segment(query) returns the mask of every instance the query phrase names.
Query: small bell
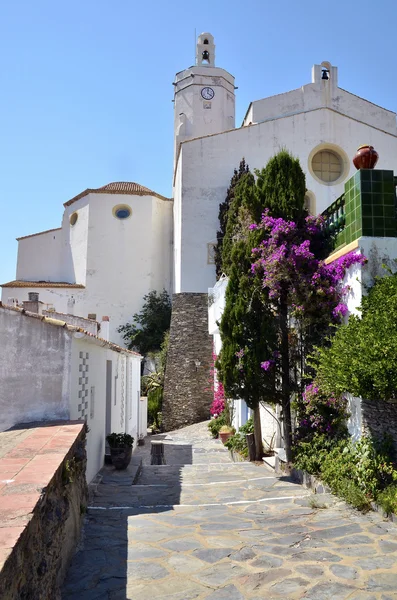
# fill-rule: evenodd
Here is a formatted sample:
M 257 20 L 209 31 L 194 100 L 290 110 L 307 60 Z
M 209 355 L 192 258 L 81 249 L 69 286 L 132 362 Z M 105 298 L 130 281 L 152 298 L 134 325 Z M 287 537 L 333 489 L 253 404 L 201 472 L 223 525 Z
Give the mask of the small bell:
M 329 73 L 327 69 L 323 69 L 322 72 L 322 80 L 329 80 Z
M 204 52 L 203 50 L 202 56 L 202 60 L 205 61 L 209 62 L 209 53 L 206 49 Z

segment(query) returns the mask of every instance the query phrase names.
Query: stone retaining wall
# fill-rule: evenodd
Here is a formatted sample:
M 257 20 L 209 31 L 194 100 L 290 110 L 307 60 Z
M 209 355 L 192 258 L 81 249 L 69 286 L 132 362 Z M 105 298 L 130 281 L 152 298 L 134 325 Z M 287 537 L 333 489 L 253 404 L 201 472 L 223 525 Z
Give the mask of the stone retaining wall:
M 395 453 L 397 456 L 397 403 L 393 402 L 370 400 L 363 400 L 361 402 L 361 408 L 362 422 L 361 426 L 363 435 L 369 435 L 375 438 L 381 437 L 385 434 L 389 434 L 393 438 Z
M 212 363 L 212 338 L 208 332 L 208 295 L 201 293 L 181 293 L 173 295 L 172 313 L 169 346 L 165 376 L 163 407 L 163 425 L 165 430 L 169 431 L 207 419 L 209 415 L 209 409 L 213 399 L 210 380 Z
M 0 475 L 8 470 L 8 484 L 0 490 L 0 599 L 5 600 L 60 600 L 60 587 L 79 538 L 87 501 L 85 435 L 85 426 L 81 423 L 77 425 L 65 423 L 61 425 L 26 429 L 21 428 L 0 434 Z M 1 452 L 2 444 L 5 440 L 7 453 Z M 15 444 L 9 448 L 9 444 L 13 437 L 15 433 Z M 15 475 L 11 475 L 12 468 L 17 471 Z

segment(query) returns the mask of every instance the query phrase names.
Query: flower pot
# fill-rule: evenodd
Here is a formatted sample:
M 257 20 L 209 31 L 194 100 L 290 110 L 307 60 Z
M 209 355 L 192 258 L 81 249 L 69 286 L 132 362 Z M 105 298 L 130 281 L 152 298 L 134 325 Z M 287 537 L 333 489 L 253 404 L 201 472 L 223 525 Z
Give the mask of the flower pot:
M 233 436 L 233 433 L 231 432 L 220 432 L 219 434 L 219 438 L 220 438 L 223 444 L 231 437 Z
M 364 169 L 373 169 L 376 165 L 378 161 L 379 156 L 373 146 L 367 145 L 361 145 L 358 149 L 353 159 L 353 163 L 357 170 Z
M 132 447 L 112 448 L 111 446 L 110 450 L 112 463 L 116 470 L 122 470 L 127 468 L 131 460 L 132 452 Z

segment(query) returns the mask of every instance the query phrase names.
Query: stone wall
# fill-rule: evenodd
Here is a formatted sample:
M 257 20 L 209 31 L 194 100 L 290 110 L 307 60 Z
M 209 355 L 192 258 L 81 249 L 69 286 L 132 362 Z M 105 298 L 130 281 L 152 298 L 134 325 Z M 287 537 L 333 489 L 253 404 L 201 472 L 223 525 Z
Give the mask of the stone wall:
M 170 338 L 165 377 L 163 408 L 163 424 L 166 431 L 178 428 L 204 420 L 209 417 L 209 410 L 213 397 L 210 381 L 212 363 L 212 338 L 208 332 L 208 300 L 207 294 L 197 293 L 174 294 L 173 299 Z
M 395 453 L 397 457 L 397 402 L 390 402 L 370 400 L 363 400 L 361 400 L 362 435 L 370 435 L 376 438 L 382 437 L 383 434 L 389 434 L 393 438 Z
M 83 516 L 87 503 L 85 433 L 84 424 L 66 424 L 60 425 L 39 426 L 27 429 L 20 427 L 2 434 L 0 438 L 0 451 L 4 442 L 7 452 L 0 454 L 0 470 L 14 468 L 17 463 L 29 462 L 15 475 L 8 473 L 9 484 L 2 488 L 0 494 L 0 599 L 5 600 L 60 600 L 60 587 L 79 538 Z

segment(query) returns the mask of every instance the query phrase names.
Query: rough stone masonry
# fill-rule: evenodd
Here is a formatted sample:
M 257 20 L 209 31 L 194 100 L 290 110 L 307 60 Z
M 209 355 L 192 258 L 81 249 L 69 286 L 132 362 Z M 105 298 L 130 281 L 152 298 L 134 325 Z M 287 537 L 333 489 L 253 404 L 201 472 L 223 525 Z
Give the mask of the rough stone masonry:
M 163 424 L 166 431 L 175 429 L 207 419 L 209 415 L 209 408 L 212 401 L 211 370 L 212 364 L 212 339 L 208 332 L 208 295 L 203 293 L 180 293 L 173 296 L 172 314 L 170 332 L 170 337 L 165 376 L 163 407 Z

